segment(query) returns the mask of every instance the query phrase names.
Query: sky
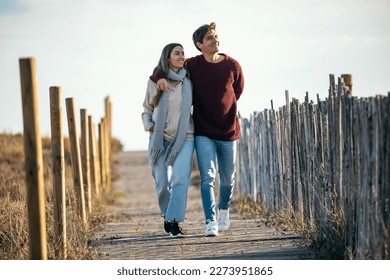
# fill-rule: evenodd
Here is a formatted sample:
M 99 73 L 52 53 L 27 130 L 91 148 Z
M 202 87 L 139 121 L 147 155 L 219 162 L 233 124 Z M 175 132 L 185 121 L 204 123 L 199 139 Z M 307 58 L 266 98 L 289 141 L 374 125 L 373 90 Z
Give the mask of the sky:
M 317 93 L 322 101 L 328 96 L 329 74 L 333 74 L 337 77 L 346 73 L 353 74 L 353 94 L 360 97 L 387 95 L 390 89 L 390 0 L 266 0 L 199 0 L 195 1 L 149 0 L 0 0 L 0 132 L 17 133 L 23 130 L 19 58 L 34 57 L 36 61 L 40 127 L 41 136 L 50 136 L 49 88 L 56 85 L 62 87 L 64 132 L 67 136 L 65 98 L 74 97 L 77 112 L 85 108 L 97 124 L 104 115 L 104 98 L 109 95 L 112 105 L 112 133 L 129 151 L 146 150 L 148 143 L 148 133 L 144 131 L 141 119 L 142 105 L 145 96 L 147 81 L 160 56 L 162 48 L 168 43 L 179 42 L 184 46 L 187 57 L 199 55 L 192 41 L 192 33 L 201 25 L 216 21 L 220 44 L 220 52 L 225 53 L 236 59 L 242 67 L 245 79 L 244 92 L 238 102 L 239 113 L 246 118 L 255 112 L 271 108 L 271 99 L 276 110 L 285 104 L 285 90 L 289 90 L 289 96 L 303 101 L 306 94 L 316 103 Z

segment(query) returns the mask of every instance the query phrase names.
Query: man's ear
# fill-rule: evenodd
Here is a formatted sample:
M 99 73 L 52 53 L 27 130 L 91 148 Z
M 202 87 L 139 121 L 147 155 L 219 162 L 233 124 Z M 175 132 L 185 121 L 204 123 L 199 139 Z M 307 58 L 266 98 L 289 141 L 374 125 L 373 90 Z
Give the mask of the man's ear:
M 197 47 L 200 48 L 201 48 L 202 44 L 203 43 L 197 42 L 196 43 Z

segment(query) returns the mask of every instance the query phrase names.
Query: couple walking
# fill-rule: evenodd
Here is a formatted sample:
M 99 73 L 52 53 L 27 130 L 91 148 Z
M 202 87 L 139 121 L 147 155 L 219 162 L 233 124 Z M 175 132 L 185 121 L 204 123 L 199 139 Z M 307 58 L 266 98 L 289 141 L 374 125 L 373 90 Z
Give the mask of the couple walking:
M 219 231 L 228 230 L 230 225 L 229 216 L 229 208 L 232 197 L 235 180 L 236 164 L 236 141 L 239 137 L 240 129 L 237 114 L 237 101 L 242 93 L 244 86 L 244 79 L 241 67 L 237 61 L 225 54 L 219 52 L 219 42 L 215 23 L 201 25 L 193 34 L 193 40 L 195 47 L 203 54 L 186 59 L 183 46 L 177 43 L 168 44 L 163 48 L 159 62 L 148 82 L 143 108 L 142 118 L 145 130 L 150 133 L 149 150 L 149 162 L 151 166 L 159 208 L 164 220 L 164 230 L 174 237 L 184 235 L 178 223 L 184 222 L 186 209 L 188 188 L 190 181 L 193 163 L 193 153 L 195 148 L 201 183 L 200 189 L 206 224 L 205 236 L 217 236 Z M 220 187 L 217 213 L 215 197 L 215 185 L 217 169 L 219 174 Z

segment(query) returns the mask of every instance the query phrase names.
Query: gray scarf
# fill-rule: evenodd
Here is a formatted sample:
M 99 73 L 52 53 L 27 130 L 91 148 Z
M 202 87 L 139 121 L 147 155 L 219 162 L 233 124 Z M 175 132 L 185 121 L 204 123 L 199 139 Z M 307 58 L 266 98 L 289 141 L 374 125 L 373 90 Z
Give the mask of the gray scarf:
M 192 87 L 191 82 L 186 75 L 186 71 L 183 67 L 178 73 L 169 70 L 167 77 L 172 80 L 180 81 L 183 80 L 182 91 L 182 98 L 180 110 L 180 117 L 177 134 L 176 135 L 167 148 L 165 156 L 165 164 L 168 166 L 172 166 L 185 141 L 190 117 L 190 110 L 192 102 Z M 159 108 L 153 134 L 152 133 L 151 142 L 149 153 L 151 163 L 152 165 L 164 150 L 163 144 L 164 131 L 169 100 L 169 92 L 163 92 L 158 105 Z

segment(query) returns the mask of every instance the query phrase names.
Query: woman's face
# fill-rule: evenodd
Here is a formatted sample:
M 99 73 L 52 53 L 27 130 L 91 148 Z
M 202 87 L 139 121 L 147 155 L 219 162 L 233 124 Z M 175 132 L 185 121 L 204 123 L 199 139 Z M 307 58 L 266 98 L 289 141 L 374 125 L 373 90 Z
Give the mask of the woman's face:
M 176 46 L 172 51 L 170 55 L 169 62 L 170 68 L 174 71 L 176 72 L 180 70 L 184 66 L 185 58 L 184 49 L 180 46 Z

